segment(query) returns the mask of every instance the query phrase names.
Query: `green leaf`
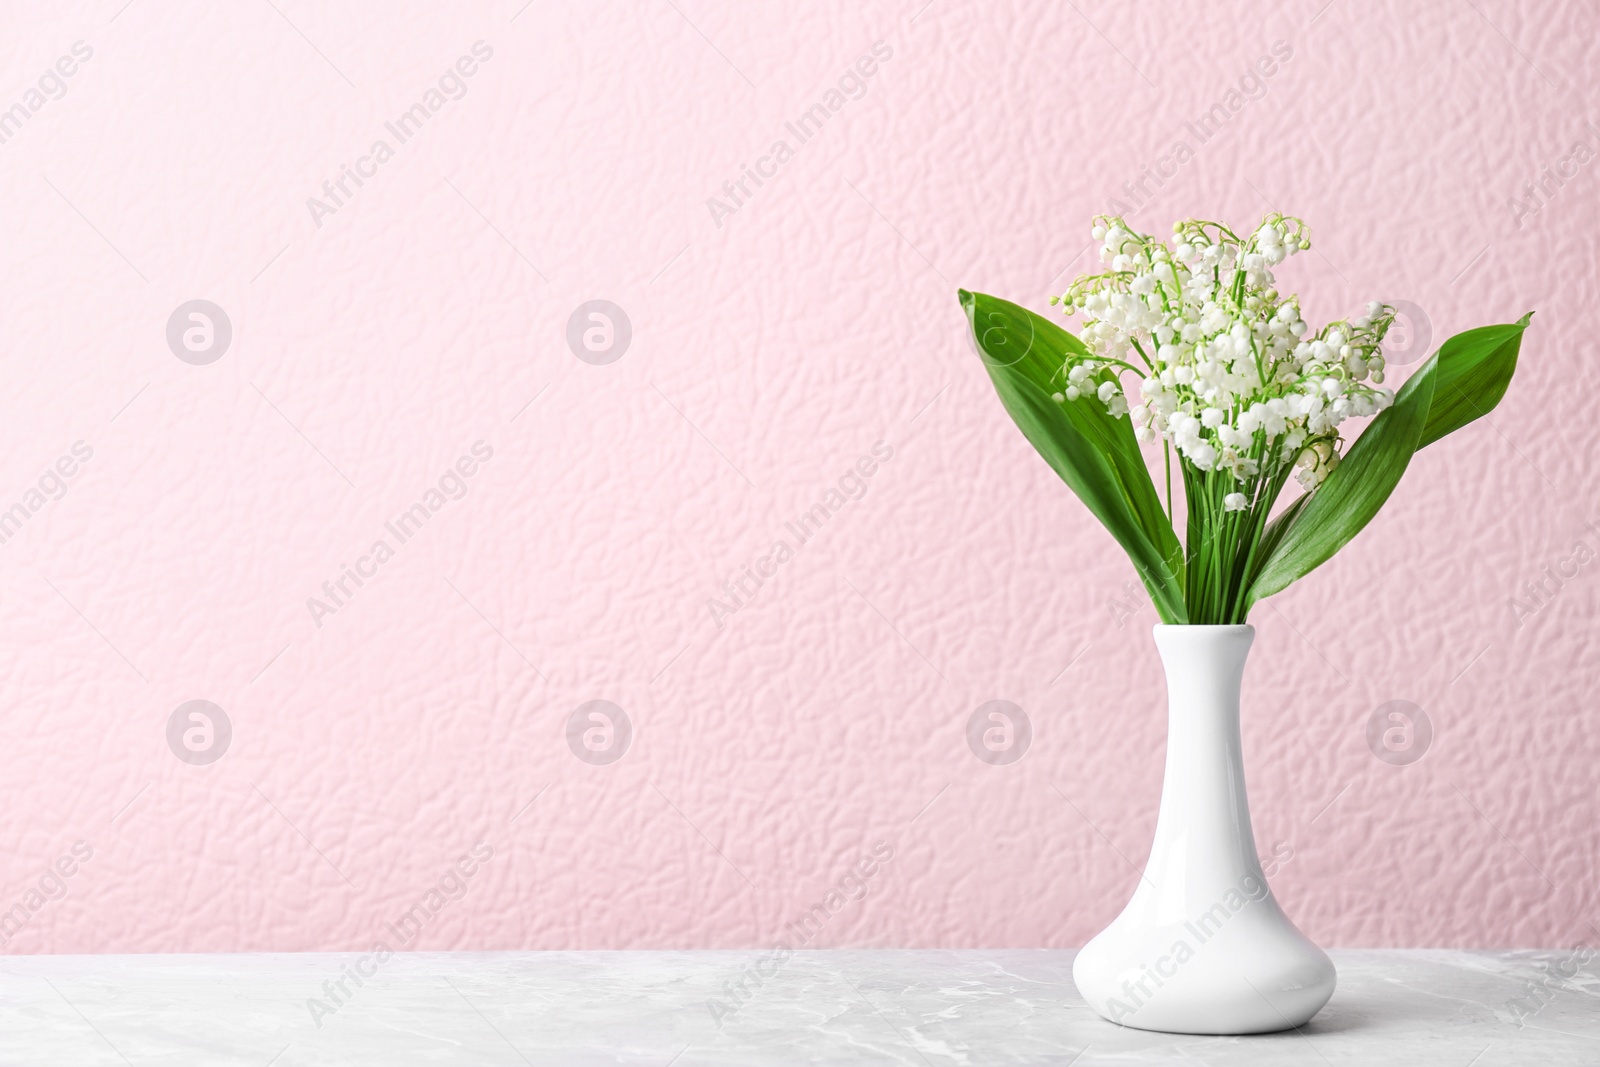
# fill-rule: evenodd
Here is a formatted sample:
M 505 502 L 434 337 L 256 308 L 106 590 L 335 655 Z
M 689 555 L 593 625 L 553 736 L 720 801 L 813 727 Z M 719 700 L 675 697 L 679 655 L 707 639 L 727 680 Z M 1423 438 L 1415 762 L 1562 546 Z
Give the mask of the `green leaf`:
M 1521 340 L 1531 318 L 1531 311 L 1515 323 L 1482 327 L 1466 331 L 1447 340 L 1437 355 L 1439 375 L 1427 423 L 1418 448 L 1424 447 L 1468 424 L 1494 408 L 1502 398 L 1516 369 Z
M 1501 401 L 1516 367 L 1521 339 L 1532 313 L 1515 323 L 1477 328 L 1452 337 L 1402 386 L 1393 405 L 1376 417 L 1320 488 L 1296 502 L 1266 528 L 1261 546 L 1261 563 L 1251 581 L 1245 604 L 1246 613 L 1255 603 L 1287 587 L 1331 557 L 1371 521 L 1400 480 L 1414 452 L 1483 416 Z
M 1110 416 L 1098 400 L 1085 396 L 1076 401 L 1056 402 L 1051 396 L 1064 390 L 1063 366 L 1069 356 L 1088 355 L 1081 342 L 1056 324 L 1006 300 L 961 290 L 959 296 L 973 330 L 973 338 L 1002 403 L 1032 445 L 1123 547 L 1138 571 L 1164 623 L 1187 622 L 1181 582 L 1182 548 L 1164 511 L 1127 418 Z
M 1327 560 L 1352 539 L 1374 517 L 1398 483 L 1418 445 L 1435 392 L 1437 357 L 1431 359 L 1403 385 L 1393 405 L 1378 415 L 1327 478 L 1302 504 L 1298 503 L 1276 534 L 1276 541 L 1252 583 L 1245 604 L 1246 615 L 1256 602 L 1283 589 Z
M 1313 494 L 1303 494 L 1296 499 L 1279 515 L 1267 523 L 1257 549 L 1259 557 L 1263 562 L 1270 560 L 1277 547 L 1281 542 L 1285 533 L 1293 524 Z M 1255 572 L 1260 573 L 1258 566 Z

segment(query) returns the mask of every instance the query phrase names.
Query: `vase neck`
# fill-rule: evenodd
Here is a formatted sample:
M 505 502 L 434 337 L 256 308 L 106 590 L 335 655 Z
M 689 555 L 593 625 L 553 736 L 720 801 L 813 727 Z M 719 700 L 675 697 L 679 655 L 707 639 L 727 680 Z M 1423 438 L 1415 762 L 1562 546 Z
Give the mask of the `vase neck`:
M 1261 875 L 1246 798 L 1239 723 L 1240 692 L 1245 663 L 1254 635 L 1254 627 L 1168 625 L 1155 628 L 1155 639 L 1165 670 L 1168 693 L 1168 741 L 1161 805 L 1150 865 L 1177 864 L 1193 878 L 1198 872 L 1186 862 L 1187 856 L 1204 855 L 1223 861 L 1214 866 L 1214 876 L 1230 881 L 1247 874 Z
M 1215 626 L 1163 625 L 1155 628 L 1155 639 L 1164 667 L 1168 693 L 1169 729 L 1169 753 L 1179 747 L 1189 749 L 1198 745 L 1211 756 L 1224 754 L 1216 749 L 1231 737 L 1237 748 L 1239 704 L 1245 662 L 1254 637 L 1253 626 Z

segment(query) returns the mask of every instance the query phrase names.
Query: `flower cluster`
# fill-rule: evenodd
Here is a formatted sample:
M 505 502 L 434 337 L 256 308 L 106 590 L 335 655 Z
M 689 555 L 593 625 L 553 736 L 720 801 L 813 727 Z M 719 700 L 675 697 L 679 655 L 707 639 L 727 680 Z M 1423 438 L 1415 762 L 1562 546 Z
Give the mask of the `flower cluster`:
M 1301 316 L 1297 297 L 1280 295 L 1271 269 L 1310 245 L 1302 220 L 1271 213 L 1247 239 L 1212 221 L 1186 220 L 1175 225 L 1173 245 L 1136 232 L 1120 217 L 1097 216 L 1092 233 L 1110 270 L 1079 278 L 1058 298 L 1066 313 L 1083 315 L 1081 337 L 1089 354 L 1063 366 L 1064 387 L 1054 398 L 1067 403 L 1092 392 L 1113 416 L 1131 416 L 1140 442 L 1167 441 L 1196 471 L 1228 471 L 1241 484 L 1295 462 L 1300 483 L 1311 490 L 1339 463 L 1339 425 L 1347 418 L 1374 415 L 1392 403 L 1393 392 L 1383 387 L 1384 361 L 1379 346 L 1395 315 L 1394 307 L 1373 301 L 1358 318 L 1330 323 L 1314 334 Z M 1130 406 L 1122 377 L 1130 372 L 1138 377 L 1139 403 Z M 1251 506 L 1244 492 L 1225 496 L 1228 511 Z

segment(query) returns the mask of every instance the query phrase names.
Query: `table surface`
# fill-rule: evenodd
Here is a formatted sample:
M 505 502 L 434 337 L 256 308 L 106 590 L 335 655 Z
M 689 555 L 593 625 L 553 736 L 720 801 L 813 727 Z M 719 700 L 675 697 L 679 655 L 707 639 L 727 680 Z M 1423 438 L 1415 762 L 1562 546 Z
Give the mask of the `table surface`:
M 769 953 L 744 951 L 405 953 L 386 960 L 351 954 L 6 957 L 0 968 L 0 1064 L 294 1067 L 329 1064 L 636 1064 L 654 1067 L 783 1064 L 983 1065 L 1210 1064 L 1393 1064 L 1470 1067 L 1510 1064 L 1600 1064 L 1600 976 L 1571 952 L 1333 951 L 1340 984 L 1329 1006 L 1300 1031 L 1240 1038 L 1167 1036 L 1117 1027 L 1093 1015 L 1072 987 L 1070 950 L 829 950 L 801 952 L 779 963 Z M 731 991 L 743 979 L 751 994 L 738 1000 Z

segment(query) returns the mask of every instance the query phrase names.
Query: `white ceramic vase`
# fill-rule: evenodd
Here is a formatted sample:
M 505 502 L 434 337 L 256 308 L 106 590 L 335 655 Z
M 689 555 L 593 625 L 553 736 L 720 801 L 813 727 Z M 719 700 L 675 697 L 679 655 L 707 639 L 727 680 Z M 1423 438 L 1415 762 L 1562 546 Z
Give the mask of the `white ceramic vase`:
M 1168 742 L 1162 795 L 1153 845 L 1143 877 L 1120 915 L 1077 954 L 1073 970 L 1076 987 L 1095 1011 L 1115 1023 L 1147 1030 L 1199 1034 L 1240 1034 L 1279 1031 L 1304 1024 L 1328 1001 L 1335 987 L 1335 970 L 1329 958 L 1293 925 L 1270 892 L 1257 854 L 1246 797 L 1239 726 L 1240 683 L 1255 630 L 1251 626 L 1156 625 L 1153 634 L 1165 668 L 1169 700 Z

